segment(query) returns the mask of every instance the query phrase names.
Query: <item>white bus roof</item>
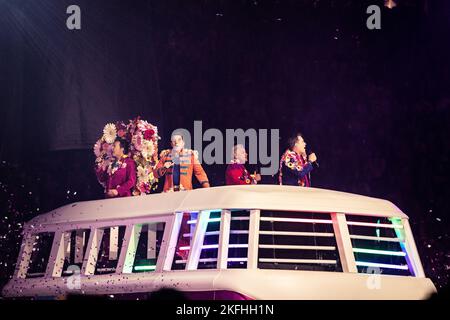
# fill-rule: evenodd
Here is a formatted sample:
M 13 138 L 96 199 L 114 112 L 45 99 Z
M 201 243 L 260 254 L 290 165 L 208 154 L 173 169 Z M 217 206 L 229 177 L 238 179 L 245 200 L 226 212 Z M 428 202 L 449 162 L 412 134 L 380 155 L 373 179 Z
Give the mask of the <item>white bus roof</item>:
M 306 188 L 291 186 L 267 185 L 246 185 L 244 186 L 224 186 L 177 192 L 164 193 L 141 196 L 78 202 L 61 207 L 32 219 L 28 224 L 37 225 L 42 225 L 66 223 L 76 223 L 133 218 L 164 214 L 171 214 L 175 212 L 215 209 L 250 209 L 317 212 L 340 212 L 348 214 L 364 215 L 384 217 L 395 217 L 408 218 L 405 214 L 390 201 L 348 193 L 316 188 Z

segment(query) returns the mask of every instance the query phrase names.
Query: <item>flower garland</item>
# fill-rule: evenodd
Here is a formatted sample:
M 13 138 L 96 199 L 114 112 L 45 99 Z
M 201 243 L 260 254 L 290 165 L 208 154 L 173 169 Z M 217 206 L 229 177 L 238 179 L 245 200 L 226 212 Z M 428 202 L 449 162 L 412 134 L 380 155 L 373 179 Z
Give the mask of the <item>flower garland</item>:
M 138 117 L 129 122 L 128 127 L 128 131 L 130 135 L 130 149 L 132 157 L 136 161 L 137 175 L 137 182 L 135 191 L 139 194 L 147 194 L 156 189 L 158 180 L 153 174 L 153 170 L 158 162 L 158 141 L 160 138 L 158 135 L 158 131 L 157 127 Z
M 108 174 L 113 174 L 113 169 L 115 161 L 112 152 L 115 139 L 119 137 L 127 140 L 130 144 L 129 155 L 136 162 L 136 168 L 137 182 L 132 195 L 147 194 L 156 189 L 158 180 L 153 174 L 153 170 L 158 161 L 158 141 L 159 139 L 157 127 L 144 120 L 137 117 L 126 124 L 121 121 L 106 124 L 103 130 L 103 134 L 94 145 L 93 150 L 96 158 L 95 162 L 97 167 L 108 172 Z

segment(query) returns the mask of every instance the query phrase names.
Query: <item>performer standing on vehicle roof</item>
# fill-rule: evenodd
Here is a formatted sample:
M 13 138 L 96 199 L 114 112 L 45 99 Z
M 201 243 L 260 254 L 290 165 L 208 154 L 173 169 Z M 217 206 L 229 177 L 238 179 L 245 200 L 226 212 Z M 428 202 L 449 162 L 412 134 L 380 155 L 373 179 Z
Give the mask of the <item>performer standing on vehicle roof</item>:
M 207 175 L 206 174 L 198 159 L 198 153 L 194 150 L 184 148 L 185 144 L 181 134 L 173 134 L 171 138 L 172 149 L 163 150 L 160 155 L 160 159 L 154 171 L 155 177 L 160 178 L 165 176 L 165 179 L 163 191 L 165 192 L 169 191 L 192 190 L 192 175 L 196 175 L 195 176 L 203 188 L 210 187 Z
M 129 148 L 129 144 L 124 138 L 117 137 L 114 142 L 113 149 L 113 155 L 116 160 L 106 167 L 98 166 L 95 171 L 99 182 L 105 186 L 105 197 L 109 198 L 118 197 L 126 197 L 132 195 L 132 190 L 136 183 L 136 169 L 134 160 L 128 156 Z
M 306 143 L 301 134 L 296 134 L 295 136 L 290 138 L 288 142 L 289 147 L 282 156 L 280 161 L 279 178 L 279 185 L 290 185 L 306 187 L 310 187 L 311 185 L 309 173 L 313 170 L 313 163 L 317 162 L 317 158 L 314 152 L 307 156 L 306 153 Z
M 230 164 L 228 164 L 225 175 L 227 185 L 240 185 L 257 184 L 257 182 L 261 180 L 261 176 L 255 172 L 254 174 L 249 174 L 244 164 L 247 162 L 247 153 L 243 145 L 238 144 L 233 147 L 232 152 L 232 159 Z

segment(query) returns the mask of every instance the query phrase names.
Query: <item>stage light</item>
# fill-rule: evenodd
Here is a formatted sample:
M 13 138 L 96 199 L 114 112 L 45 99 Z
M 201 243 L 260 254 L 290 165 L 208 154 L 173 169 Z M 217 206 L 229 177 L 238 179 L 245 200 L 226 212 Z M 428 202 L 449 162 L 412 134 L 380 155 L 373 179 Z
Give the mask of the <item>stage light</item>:
M 384 3 L 385 7 L 386 7 L 390 9 L 391 9 L 397 6 L 396 2 L 393 0 L 385 0 L 385 5 Z

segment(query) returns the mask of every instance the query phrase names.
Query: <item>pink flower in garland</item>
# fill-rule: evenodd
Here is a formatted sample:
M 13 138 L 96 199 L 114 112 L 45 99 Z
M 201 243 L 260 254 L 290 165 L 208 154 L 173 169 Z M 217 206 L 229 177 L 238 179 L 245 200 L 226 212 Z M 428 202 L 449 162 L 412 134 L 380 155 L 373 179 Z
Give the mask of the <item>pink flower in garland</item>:
M 132 139 L 132 143 L 137 151 L 142 151 L 143 147 L 143 136 L 141 132 L 139 132 L 134 135 L 133 135 Z
M 127 126 L 122 122 L 117 122 L 116 125 L 117 132 L 117 136 L 124 138 L 126 136 L 127 132 Z
M 102 144 L 101 140 L 98 140 L 95 144 L 93 148 L 95 156 L 98 158 L 99 157 L 102 155 Z
M 103 143 L 102 146 L 102 152 L 107 153 L 110 147 L 111 146 L 107 143 Z
M 125 137 L 126 133 L 126 131 L 122 129 L 119 129 L 117 133 L 118 137 L 123 138 Z

